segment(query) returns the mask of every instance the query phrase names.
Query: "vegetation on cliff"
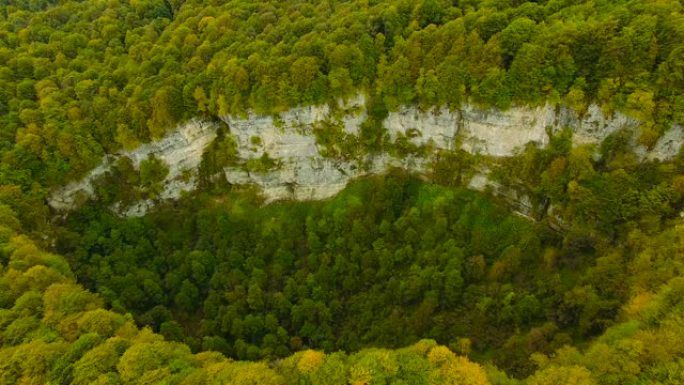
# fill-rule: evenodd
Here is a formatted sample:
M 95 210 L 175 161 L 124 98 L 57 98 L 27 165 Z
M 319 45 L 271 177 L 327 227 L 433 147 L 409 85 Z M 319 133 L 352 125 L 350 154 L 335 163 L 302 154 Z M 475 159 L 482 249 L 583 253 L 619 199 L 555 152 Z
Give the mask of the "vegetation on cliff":
M 652 248 L 667 247 L 664 258 L 674 264 L 682 254 L 667 244 L 681 227 L 679 214 L 684 207 L 684 154 L 671 163 L 637 162 L 629 147 L 610 148 L 610 157 L 593 160 L 591 147 L 572 147 L 567 132 L 553 138 L 547 150 L 532 146 L 519 156 L 502 161 L 495 172 L 507 190 L 519 190 L 530 203 L 527 214 L 538 219 L 537 223 L 508 212 L 485 196 L 457 187 L 430 185 L 398 172 L 357 182 L 329 202 L 282 203 L 261 208 L 252 191 L 206 192 L 165 206 L 143 218 L 120 219 L 96 202 L 70 215 L 57 249 L 67 255 L 86 287 L 98 291 L 112 308 L 132 312 L 137 320 L 171 339 L 188 343 L 195 350 L 212 349 L 240 359 L 281 357 L 304 348 L 353 351 L 371 346 L 401 347 L 428 336 L 460 352 L 464 343 L 474 358 L 490 360 L 517 378 L 535 372 L 534 353 L 552 354 L 559 348 L 592 340 L 622 320 L 621 313 L 631 300 L 652 290 L 633 283 L 653 274 L 642 255 Z M 459 161 L 450 160 L 451 168 L 437 167 L 432 181 L 458 186 Z M 677 274 L 661 279 L 645 278 L 662 284 Z
M 597 102 L 609 111 L 622 110 L 644 121 L 642 140 L 650 145 L 670 122 L 684 120 L 683 16 L 680 2 L 643 0 L 578 2 L 556 0 L 537 2 L 421 0 L 287 2 L 234 0 L 226 2 L 145 0 L 9 1 L 0 4 L 0 147 L 2 180 L 42 195 L 41 186 L 51 186 L 80 175 L 96 165 L 103 155 L 160 137 L 180 121 L 203 115 L 243 114 L 250 109 L 260 113 L 276 113 L 295 106 L 329 102 L 364 91 L 372 102 L 366 142 L 378 141 L 383 136 L 375 130 L 378 117 L 402 104 L 418 104 L 424 108 L 446 104 L 455 109 L 466 100 L 502 109 L 517 104 L 565 103 L 582 112 L 590 102 Z
M 478 171 L 479 159 L 458 151 L 440 153 L 425 181 L 398 172 L 358 181 L 337 197 L 326 202 L 286 202 L 262 207 L 256 192 L 215 178 L 216 171 L 236 160 L 235 142 L 223 131 L 202 158 L 199 194 L 166 204 L 144 218 L 120 219 L 105 208 L 122 201 L 157 197 L 169 168 L 152 156 L 136 170 L 124 157 L 96 186 L 96 198 L 77 211 L 58 218 L 44 203 L 49 190 L 89 171 L 106 155 L 158 138 L 186 119 L 248 113 L 277 114 L 295 106 L 328 103 L 365 93 L 368 116 L 354 141 L 335 125 L 318 124 L 312 133 L 328 157 L 352 157 L 384 147 L 383 118 L 402 105 L 461 107 L 465 102 L 502 109 L 515 105 L 565 104 L 582 114 L 590 103 L 639 119 L 640 143 L 650 147 L 671 124 L 684 122 L 684 17 L 680 0 L 587 1 L 403 0 L 298 1 L 102 0 L 4 0 L 0 4 L 0 384 L 46 383 L 412 384 L 631 384 L 684 382 L 684 152 L 665 162 L 644 160 L 634 153 L 631 133 L 617 131 L 599 146 L 573 146 L 569 131 L 556 132 L 546 149 L 529 145 L 519 156 L 489 161 L 493 179 L 526 201 L 528 219 L 516 215 L 495 198 L 463 189 L 464 177 Z M 403 155 L 423 151 L 401 137 L 385 150 Z M 244 166 L 255 172 L 276 169 L 279 163 L 265 155 Z

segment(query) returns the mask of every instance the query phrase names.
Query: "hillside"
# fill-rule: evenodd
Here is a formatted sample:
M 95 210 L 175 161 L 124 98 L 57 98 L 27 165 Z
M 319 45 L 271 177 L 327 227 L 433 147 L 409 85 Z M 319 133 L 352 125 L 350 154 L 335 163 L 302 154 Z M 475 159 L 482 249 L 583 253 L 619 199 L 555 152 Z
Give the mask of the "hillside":
M 560 384 L 684 384 L 684 15 L 680 0 L 587 1 L 395 0 L 304 1 L 98 0 L 4 0 L 0 10 L 0 384 Z

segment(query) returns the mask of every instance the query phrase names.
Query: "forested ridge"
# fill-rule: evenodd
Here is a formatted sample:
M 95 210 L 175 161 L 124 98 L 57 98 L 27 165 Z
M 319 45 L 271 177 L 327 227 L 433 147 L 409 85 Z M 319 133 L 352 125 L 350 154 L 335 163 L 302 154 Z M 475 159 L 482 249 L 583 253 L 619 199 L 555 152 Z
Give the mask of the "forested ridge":
M 332 1 L 66 0 L 0 0 L 0 384 L 199 384 L 203 383 L 252 384 L 684 384 L 684 150 L 668 161 L 648 160 L 634 152 L 635 141 L 649 148 L 674 124 L 684 122 L 684 17 L 680 0 L 593 1 L 365 0 Z M 383 119 L 401 106 L 461 108 L 465 103 L 502 110 L 515 106 L 566 105 L 582 115 L 593 102 L 608 115 L 617 110 L 640 121 L 637 137 L 625 130 L 614 132 L 600 145 L 573 145 L 572 129 L 549 132 L 549 146 L 528 145 L 517 156 L 485 160 L 459 151 L 437 153 L 429 172 L 419 178 L 398 170 L 356 181 L 336 197 L 320 202 L 281 202 L 264 206 L 257 191 L 212 177 L 236 153 L 227 132 L 209 146 L 200 169 L 200 189 L 139 218 L 119 218 L 108 208 L 117 202 L 155 196 L 168 168 L 154 156 L 135 167 L 124 159 L 95 183 L 95 197 L 76 211 L 56 214 L 44 201 L 51 190 L 87 173 L 107 155 L 160 138 L 185 120 L 251 113 L 277 115 L 293 107 L 329 103 L 334 112 L 338 100 L 364 95 L 368 114 L 352 153 L 411 151 L 384 143 Z M 483 161 L 501 188 L 520 193 L 532 207 L 525 218 L 514 213 L 508 201 L 464 188 L 465 176 L 477 172 Z M 322 124 L 315 132 L 319 145 L 334 149 L 339 132 Z M 246 165 L 250 172 L 265 172 L 275 167 L 267 156 Z
M 36 195 L 45 195 L 39 186 L 51 186 L 80 175 L 96 165 L 104 154 L 160 137 L 178 122 L 204 114 L 276 113 L 295 106 L 323 103 L 365 92 L 370 96 L 372 117 L 366 125 L 365 140 L 376 145 L 382 136 L 376 127 L 383 115 L 403 104 L 418 104 L 424 108 L 446 104 L 456 109 L 465 101 L 506 109 L 512 104 L 564 103 L 582 112 L 593 101 L 610 111 L 622 110 L 644 121 L 642 141 L 651 145 L 671 121 L 682 121 L 684 69 L 681 3 L 677 1 L 550 1 L 538 2 L 426 0 L 422 1 L 237 1 L 220 2 L 168 0 L 7 1 L 0 5 L 0 90 L 2 179 Z

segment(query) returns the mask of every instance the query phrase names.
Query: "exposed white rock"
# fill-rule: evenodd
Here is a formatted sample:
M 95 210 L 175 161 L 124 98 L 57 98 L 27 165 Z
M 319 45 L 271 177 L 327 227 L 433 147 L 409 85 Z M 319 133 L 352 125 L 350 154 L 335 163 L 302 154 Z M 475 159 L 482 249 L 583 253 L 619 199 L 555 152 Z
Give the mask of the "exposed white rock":
M 241 185 L 252 184 L 260 187 L 267 202 L 284 199 L 311 200 L 325 199 L 334 195 L 343 189 L 350 179 L 364 175 L 353 162 L 324 158 L 319 151 L 313 131 L 315 123 L 334 119 L 328 106 L 313 106 L 294 109 L 282 114 L 274 121 L 273 117 L 251 115 L 245 119 L 229 116 L 222 118 L 228 125 L 237 145 L 239 155 L 243 160 L 256 159 L 266 154 L 279 163 L 278 167 L 265 173 L 249 172 L 242 167 L 230 167 L 224 170 L 228 183 Z M 366 116 L 365 111 L 349 111 L 362 107 L 365 100 L 362 95 L 340 104 L 343 115 L 339 122 L 348 134 L 357 134 Z
M 284 120 L 283 126 L 275 126 L 272 117 L 257 117 L 253 116 L 246 119 L 237 119 L 230 117 L 224 118 L 230 129 L 230 133 L 236 141 L 239 155 L 242 159 L 259 158 L 266 152 L 271 158 L 286 159 L 291 156 L 314 156 L 318 155 L 315 138 L 311 130 L 311 123 L 302 124 L 297 115 L 293 120 Z
M 366 98 L 363 93 L 359 93 L 348 99 L 338 99 L 338 105 L 343 111 L 347 111 L 358 108 L 365 108 L 366 102 Z
M 560 129 L 565 127 L 573 129 L 573 143 L 576 145 L 597 143 L 601 142 L 611 134 L 621 129 L 625 129 L 636 130 L 639 125 L 638 121 L 618 112 L 614 112 L 611 116 L 606 116 L 598 105 L 591 104 L 581 118 L 571 109 L 566 107 L 560 108 L 558 115 L 558 125 Z
M 236 166 L 225 169 L 225 175 L 229 183 L 242 185 L 251 184 L 260 187 L 267 201 L 286 199 L 305 200 L 329 198 L 342 190 L 350 180 L 366 175 L 382 173 L 395 166 L 419 173 L 429 172 L 429 159 L 410 157 L 398 159 L 385 154 L 370 156 L 362 162 L 324 158 L 316 142 L 314 131 L 316 124 L 326 121 L 340 125 L 347 134 L 358 135 L 361 125 L 366 120 L 365 98 L 361 95 L 346 101 L 340 101 L 334 110 L 327 105 L 296 108 L 281 114 L 277 117 L 250 115 L 246 118 L 222 116 L 237 144 L 239 158 L 244 162 L 262 157 L 265 153 L 279 165 L 266 172 L 249 172 L 245 167 Z M 399 111 L 390 113 L 384 123 L 391 141 L 403 135 L 416 145 L 430 145 L 438 149 L 452 150 L 458 143 L 467 152 L 499 157 L 513 155 L 531 141 L 543 147 L 548 143 L 548 130 L 556 131 L 567 126 L 574 131 L 574 144 L 599 143 L 612 133 L 623 128 L 637 130 L 639 122 L 618 113 L 606 117 L 598 106 L 592 105 L 581 118 L 573 110 L 549 105 L 533 108 L 512 108 L 508 111 L 484 110 L 471 105 L 465 105 L 459 110 L 451 111 L 446 108 L 421 111 L 415 107 L 402 107 Z M 216 125 L 193 120 L 159 141 L 143 145 L 132 151 L 127 151 L 105 158 L 102 164 L 81 181 L 71 183 L 51 195 L 49 201 L 52 207 L 59 210 L 74 209 L 93 194 L 92 182 L 108 170 L 117 157 L 126 156 L 131 158 L 136 166 L 153 154 L 163 160 L 170 169 L 160 199 L 176 199 L 185 191 L 196 189 L 196 171 L 200 165 L 203 152 L 216 136 Z M 674 126 L 657 142 L 652 151 L 643 153 L 646 158 L 669 159 L 677 154 L 684 139 L 683 127 Z M 500 186 L 488 179 L 486 174 L 476 174 L 469 183 L 471 189 L 500 191 Z M 123 216 L 142 216 L 155 202 L 143 201 L 126 208 L 116 208 Z M 521 205 L 529 205 L 525 197 L 512 194 L 506 195 L 519 200 Z
M 112 165 L 108 157 L 105 157 L 100 165 L 94 169 L 82 180 L 72 182 L 51 194 L 48 200 L 49 205 L 56 210 L 65 211 L 71 210 L 81 205 L 94 194 L 94 187 L 92 182 L 107 172 Z
M 518 107 L 503 111 L 492 109 L 482 109 L 470 104 L 466 104 L 459 110 L 451 111 L 445 107 L 424 112 L 414 107 L 403 106 L 399 111 L 390 113 L 385 122 L 391 140 L 395 140 L 400 134 L 410 138 L 411 142 L 417 145 L 425 145 L 431 142 L 438 149 L 454 149 L 455 139 L 459 138 L 463 149 L 469 152 L 492 156 L 512 156 L 530 142 L 543 147 L 548 144 L 548 130 L 554 132 L 567 127 L 573 129 L 573 142 L 578 145 L 601 142 L 609 135 L 623 128 L 635 130 L 640 122 L 616 112 L 611 116 L 605 116 L 598 105 L 590 105 L 585 114 L 581 117 L 571 109 L 563 107 L 557 108 L 548 104 L 538 107 Z M 678 138 L 674 137 L 669 143 L 676 143 Z M 672 150 L 662 152 L 670 154 Z
M 169 166 L 169 172 L 168 179 L 172 180 L 177 178 L 186 170 L 193 170 L 197 168 L 201 162 L 202 155 L 206 146 L 212 142 L 216 136 L 216 125 L 204 121 L 194 120 L 183 125 L 160 140 L 144 144 L 132 151 L 125 151 L 117 155 L 129 157 L 132 160 L 135 167 L 139 167 L 140 162 L 154 155 L 161 159 L 165 164 Z
M 482 192 L 486 191 L 489 187 L 495 189 L 499 187 L 499 184 L 491 180 L 486 173 L 477 173 L 472 176 L 467 186 L 469 189 Z
M 661 137 L 660 137 L 651 151 L 647 153 L 647 158 L 663 160 L 671 159 L 678 155 L 684 141 L 684 127 L 678 125 L 674 125 Z
M 454 149 L 456 136 L 458 132 L 459 119 L 459 115 L 457 111 L 451 111 L 445 107 L 438 109 L 433 109 L 424 112 L 414 107 L 409 107 L 403 106 L 398 111 L 389 113 L 383 125 L 388 131 L 391 141 L 396 140 L 399 135 L 405 136 L 418 146 L 432 144 L 435 148 L 451 150 Z
M 463 126 L 462 136 L 463 140 L 463 149 L 471 153 L 479 153 L 494 156 L 510 156 L 530 142 L 534 142 L 541 146 L 546 145 L 548 141 L 547 126 L 552 128 L 556 125 L 554 109 L 548 105 L 543 107 L 531 108 L 523 107 L 510 109 L 506 111 L 500 111 L 493 109 L 484 110 L 470 105 L 466 105 L 461 109 Z
M 342 100 L 338 102 L 339 106 L 344 113 L 344 117 L 342 120 L 343 128 L 346 133 L 358 136 L 361 124 L 367 119 L 367 113 L 365 107 L 366 100 L 364 94 L 360 94 L 346 101 Z
M 165 181 L 164 189 L 160 195 L 160 199 L 178 199 L 183 191 L 193 191 L 196 187 L 196 179 L 193 172 L 199 167 L 205 147 L 216 138 L 216 125 L 207 122 L 194 120 L 183 125 L 160 140 L 142 145 L 132 151 L 125 151 L 105 157 L 101 165 L 96 168 L 82 180 L 73 182 L 51 194 L 48 202 L 54 209 L 66 211 L 77 207 L 94 194 L 93 182 L 107 172 L 118 158 L 127 157 L 131 159 L 135 167 L 139 167 L 140 162 L 154 155 L 163 161 L 169 168 L 169 173 Z M 153 202 L 146 201 L 133 205 L 141 208 L 135 209 L 128 208 L 124 214 L 129 216 L 135 213 L 142 215 Z M 190 172 L 186 177 L 186 171 Z

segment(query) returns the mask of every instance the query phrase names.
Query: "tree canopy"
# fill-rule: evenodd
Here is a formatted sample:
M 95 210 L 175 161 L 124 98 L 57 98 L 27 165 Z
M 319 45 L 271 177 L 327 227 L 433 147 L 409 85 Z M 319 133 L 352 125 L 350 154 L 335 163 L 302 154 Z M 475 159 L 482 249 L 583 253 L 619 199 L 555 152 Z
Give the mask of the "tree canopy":
M 383 143 L 385 116 L 403 106 L 461 108 L 466 104 L 503 110 L 513 106 L 566 105 L 582 116 L 593 103 L 607 115 L 619 111 L 640 121 L 638 143 L 651 147 L 666 130 L 684 122 L 684 14 L 679 0 L 509 1 L 481 0 L 216 1 L 183 0 L 0 0 L 0 384 L 216 384 L 607 384 L 684 383 L 684 150 L 668 161 L 648 159 L 635 152 L 635 138 L 619 129 L 598 145 L 573 145 L 570 130 L 550 133 L 547 148 L 531 144 L 515 156 L 486 160 L 457 151 L 438 151 L 421 179 L 398 171 L 354 182 L 335 198 L 319 202 L 282 202 L 265 206 L 250 186 L 231 186 L 215 174 L 238 158 L 235 138 L 223 130 L 202 156 L 198 193 L 165 203 L 143 218 L 119 218 L 107 208 L 121 201 L 159 200 L 169 168 L 154 155 L 138 163 L 121 156 L 94 186 L 94 195 L 81 209 L 67 214 L 51 212 L 45 200 L 51 190 L 87 173 L 107 156 L 162 137 L 183 121 L 253 113 L 275 115 L 297 106 L 330 104 L 363 94 L 367 112 L 358 137 L 351 138 L 339 127 L 316 126 L 313 133 L 325 156 L 347 159 Z M 466 177 L 487 169 L 500 194 L 465 189 Z M 266 152 L 245 164 L 248 172 L 263 173 L 279 166 Z M 391 151 L 411 154 L 421 150 L 402 137 Z

